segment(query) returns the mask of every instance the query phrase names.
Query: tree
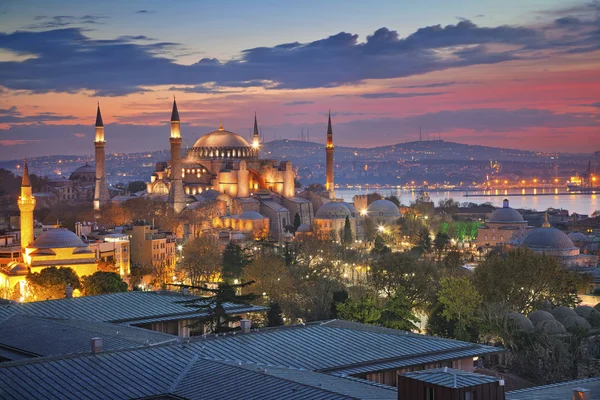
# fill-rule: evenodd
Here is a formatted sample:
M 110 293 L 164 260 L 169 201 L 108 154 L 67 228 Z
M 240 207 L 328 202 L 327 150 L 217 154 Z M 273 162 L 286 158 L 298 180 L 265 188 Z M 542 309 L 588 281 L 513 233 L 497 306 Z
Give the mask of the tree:
M 377 234 L 375 237 L 374 243 L 372 248 L 371 251 L 372 254 L 378 256 L 384 256 L 390 253 L 391 249 L 385 244 L 385 241 L 381 234 Z
M 127 191 L 131 193 L 134 193 L 146 190 L 146 183 L 143 181 L 130 181 L 127 187 Z
M 248 258 L 241 247 L 238 245 L 230 242 L 226 247 L 223 253 L 222 262 L 222 275 L 225 280 L 237 279 L 241 277 L 243 269 L 248 263 Z
M 389 297 L 393 297 L 401 287 L 408 300 L 411 305 L 411 309 L 415 308 L 424 310 L 434 301 L 437 282 L 438 282 L 438 270 L 431 262 L 424 260 L 419 260 L 408 253 L 392 253 L 378 260 L 371 265 L 371 272 L 369 276 L 375 289 L 384 293 Z
M 457 251 L 449 251 L 444 258 L 442 263 L 443 267 L 450 276 L 454 276 L 460 269 L 463 265 L 463 262 L 461 253 Z
M 247 266 L 243 269 L 243 280 L 255 282 L 251 289 L 257 293 L 264 293 L 266 297 L 263 301 L 266 301 L 267 298 L 274 302 L 279 304 L 285 311 L 290 296 L 293 292 L 295 283 L 287 268 L 283 259 L 278 255 L 266 253 L 257 257 Z
M 284 325 L 284 321 L 282 315 L 282 311 L 280 305 L 277 303 L 271 303 L 269 309 L 267 313 L 267 326 L 270 327 L 280 326 Z
M 352 244 L 353 240 L 353 236 L 350 221 L 348 216 L 346 216 L 343 231 L 343 235 L 341 235 L 342 244 L 346 246 Z
M 118 272 L 119 270 L 120 269 L 116 266 L 116 262 L 113 258 L 112 260 L 99 260 L 97 265 L 98 265 L 97 269 L 100 271 L 109 272 Z
M 299 214 L 297 213 L 295 213 L 293 225 L 294 227 L 294 233 L 296 232 L 298 228 L 301 224 L 301 219 Z
M 98 271 L 91 275 L 83 278 L 83 288 L 85 295 L 94 295 L 110 293 L 125 292 L 128 290 L 128 286 L 126 282 L 124 282 L 119 274 L 111 272 Z
M 402 287 L 398 287 L 394 295 L 385 304 L 378 322 L 382 325 L 389 328 L 410 331 L 416 330 L 418 329 L 415 323 L 419 321 L 412 311 L 412 305 L 408 299 Z
M 200 286 L 202 282 L 209 282 L 217 279 L 221 270 L 221 266 L 222 258 L 217 246 L 216 240 L 212 236 L 204 235 L 189 241 L 184 247 L 182 253 L 182 259 L 178 262 L 177 267 L 178 271 L 182 273 L 192 286 Z
M 460 207 L 460 202 L 456 201 L 451 198 L 446 198 L 442 200 L 439 200 L 438 205 L 439 208 L 446 213 L 451 215 L 455 214 L 459 207 Z
M 333 292 L 333 298 L 331 306 L 331 314 L 332 318 L 338 318 L 337 309 L 337 305 L 343 303 L 347 300 L 349 296 L 347 291 L 345 290 L 339 290 L 341 291 L 337 291 Z
M 77 275 L 74 270 L 68 267 L 63 267 L 59 268 L 53 267 L 47 267 L 39 272 L 33 273 L 29 273 L 26 278 L 29 290 L 34 300 L 44 300 L 66 298 L 65 290 L 67 285 L 71 285 L 72 289 L 81 289 L 81 283 Z
M 538 253 L 526 248 L 517 248 L 504 255 L 493 255 L 479 265 L 475 271 L 474 284 L 483 297 L 483 302 L 495 302 L 501 304 L 514 311 L 526 314 L 536 309 L 540 309 L 545 300 L 549 300 L 553 305 L 558 306 L 562 305 L 572 307 L 578 303 L 578 286 L 584 283 L 584 277 L 561 266 L 556 257 L 543 253 Z
M 401 203 L 398 197 L 394 195 L 391 195 L 386 198 L 386 199 L 390 201 L 396 205 L 398 207 L 402 206 L 401 205 Z
M 457 327 L 456 338 L 464 338 L 466 334 L 465 326 L 471 325 L 476 315 L 477 310 L 481 302 L 481 296 L 468 278 L 464 277 L 453 278 L 453 277 L 441 278 L 440 285 L 440 289 L 438 292 L 438 300 L 443 306 L 442 316 L 449 320 L 457 320 Z
M 447 247 L 450 243 L 450 238 L 448 234 L 442 232 L 438 232 L 433 242 L 433 247 L 436 251 L 438 255 L 438 262 L 442 262 L 441 261 L 442 254 Z
M 429 229 L 427 227 L 423 227 L 418 231 L 415 242 L 417 247 L 419 247 L 423 252 L 427 252 L 430 250 L 431 246 L 431 241 Z
M 371 324 L 375 323 L 381 317 L 381 313 L 378 308 L 374 297 L 370 296 L 367 296 L 357 299 L 348 298 L 345 302 L 337 304 L 337 311 L 338 317 L 345 320 L 349 320 L 362 323 Z
M 225 304 L 249 305 L 251 301 L 255 300 L 258 296 L 252 293 L 240 295 L 237 294 L 238 290 L 252 285 L 254 282 L 253 281 L 233 285 L 225 282 L 219 283 L 217 289 L 187 285 L 178 285 L 181 287 L 186 287 L 208 293 L 212 295 L 208 297 L 201 297 L 190 300 L 179 302 L 184 304 L 188 307 L 195 308 L 200 312 L 206 314 L 206 316 L 198 318 L 198 320 L 190 325 L 191 328 L 197 328 L 201 327 L 205 332 L 212 333 L 220 333 L 233 331 L 237 329 L 230 326 L 230 325 L 243 319 L 240 315 L 231 315 L 226 312 L 225 308 Z

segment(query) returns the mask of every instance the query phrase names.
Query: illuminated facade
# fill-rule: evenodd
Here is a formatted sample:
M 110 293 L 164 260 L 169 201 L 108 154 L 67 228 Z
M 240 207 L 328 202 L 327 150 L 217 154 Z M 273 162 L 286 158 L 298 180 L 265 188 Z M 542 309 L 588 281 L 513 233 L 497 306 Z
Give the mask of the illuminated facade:
M 478 228 L 477 244 L 479 247 L 488 246 L 494 246 L 508 243 L 523 237 L 531 229 L 520 213 L 509 206 L 509 202 L 506 198 L 503 202 L 503 207 L 498 209 L 493 212 L 488 220 L 483 225 Z
M 331 114 L 329 111 L 327 132 L 326 153 L 326 182 L 325 187 L 329 194 L 329 198 L 334 200 L 335 196 L 334 189 L 335 191 L 334 182 L 334 149 L 332 128 L 331 119 Z
M 95 176 L 94 207 L 95 210 L 99 210 L 101 206 L 107 203 L 110 199 L 106 177 L 105 152 L 106 143 L 104 135 L 104 126 L 99 106 L 98 104 L 95 128 L 95 139 L 94 143 L 95 149 Z

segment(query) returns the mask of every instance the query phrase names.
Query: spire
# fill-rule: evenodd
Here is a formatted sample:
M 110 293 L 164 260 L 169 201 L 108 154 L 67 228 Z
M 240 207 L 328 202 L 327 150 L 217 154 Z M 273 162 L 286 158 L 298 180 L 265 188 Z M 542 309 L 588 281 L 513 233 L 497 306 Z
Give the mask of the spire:
M 548 220 L 548 213 L 546 210 L 545 215 L 545 221 L 542 225 L 543 228 L 550 228 L 551 226 Z
M 219 131 L 223 131 L 224 130 L 223 125 L 222 119 L 221 121 L 220 119 L 220 124 L 218 129 Z
M 331 116 L 331 112 L 329 109 L 328 122 L 327 135 L 332 135 L 332 131 Z
M 257 122 L 257 116 L 255 111 L 254 126 L 254 130 L 253 134 L 254 136 L 258 136 L 259 134 Z
M 172 113 L 171 118 L 171 122 L 180 122 L 180 119 L 178 111 L 176 102 L 175 97 L 174 97 Z
M 97 108 L 97 113 L 95 126 L 98 127 L 103 127 L 103 122 L 99 105 L 99 102 Z
M 31 185 L 27 161 L 25 158 L 24 163 L 24 167 L 22 179 L 22 187 L 30 187 Z

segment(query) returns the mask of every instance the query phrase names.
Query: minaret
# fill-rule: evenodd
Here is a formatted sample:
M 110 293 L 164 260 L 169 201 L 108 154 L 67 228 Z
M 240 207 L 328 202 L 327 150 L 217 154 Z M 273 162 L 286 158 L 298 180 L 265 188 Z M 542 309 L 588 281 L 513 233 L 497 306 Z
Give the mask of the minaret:
M 334 200 L 334 152 L 333 137 L 331 119 L 331 113 L 329 112 L 327 133 L 326 154 L 326 189 L 329 193 L 329 197 Z
M 18 206 L 20 210 L 20 225 L 21 247 L 24 253 L 24 249 L 32 243 L 34 239 L 33 212 L 36 202 L 35 198 L 32 193 L 32 189 L 29 174 L 27 161 L 25 159 L 21 189 L 21 195 L 18 200 Z
M 95 152 L 96 173 L 95 182 L 94 209 L 98 210 L 110 200 L 110 196 L 108 190 L 106 178 L 105 149 L 106 144 L 104 134 L 104 128 L 100 108 L 98 103 L 96 122 L 95 125 L 95 142 L 94 140 Z
M 169 191 L 169 202 L 176 213 L 180 213 L 186 205 L 184 192 L 183 188 L 182 177 L 181 148 L 182 140 L 180 132 L 180 119 L 175 99 L 174 98 L 170 125 L 171 123 L 171 135 L 169 140 L 171 149 L 171 183 Z
M 254 126 L 253 139 L 252 148 L 254 149 L 255 155 L 257 158 L 259 155 L 259 132 L 258 128 L 256 112 L 255 111 Z

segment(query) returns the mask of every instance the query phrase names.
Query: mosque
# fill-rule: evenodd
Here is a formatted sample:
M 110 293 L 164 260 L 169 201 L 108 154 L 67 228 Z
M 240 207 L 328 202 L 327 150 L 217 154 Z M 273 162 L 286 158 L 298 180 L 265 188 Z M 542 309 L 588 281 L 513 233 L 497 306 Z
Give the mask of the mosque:
M 521 214 L 516 210 L 510 207 L 508 199 L 503 199 L 503 208 L 498 208 L 492 213 L 487 221 L 482 225 L 478 229 L 477 243 L 478 247 L 495 246 L 509 243 L 525 236 L 531 229 Z
M 347 216 L 350 220 L 354 238 L 362 238 L 361 215 L 353 205 L 335 198 L 333 128 L 329 114 L 326 136 L 326 173 L 325 192 L 316 194 L 296 191 L 295 174 L 291 161 L 281 161 L 260 157 L 259 132 L 257 118 L 255 114 L 252 144 L 248 143 L 242 136 L 225 129 L 222 122 L 218 129 L 199 137 L 193 146 L 182 156 L 182 142 L 181 121 L 176 101 L 174 99 L 170 118 L 170 160 L 157 162 L 148 182 L 145 197 L 168 202 L 177 216 L 184 221 L 183 235 L 187 238 L 195 237 L 206 231 L 216 231 L 238 238 L 243 235 L 249 238 L 268 237 L 280 241 L 290 239 L 290 229 L 299 218 L 300 224 L 296 227 L 303 234 L 313 233 L 330 236 L 332 232 L 338 233 L 344 225 Z M 94 208 L 98 209 L 110 200 L 107 189 L 104 154 L 105 140 L 101 112 L 98 106 L 96 121 L 96 180 L 94 200 Z M 400 218 L 397 206 L 390 202 L 382 200 L 383 204 L 375 204 L 367 212 L 387 220 Z M 363 210 L 363 218 L 367 210 Z

